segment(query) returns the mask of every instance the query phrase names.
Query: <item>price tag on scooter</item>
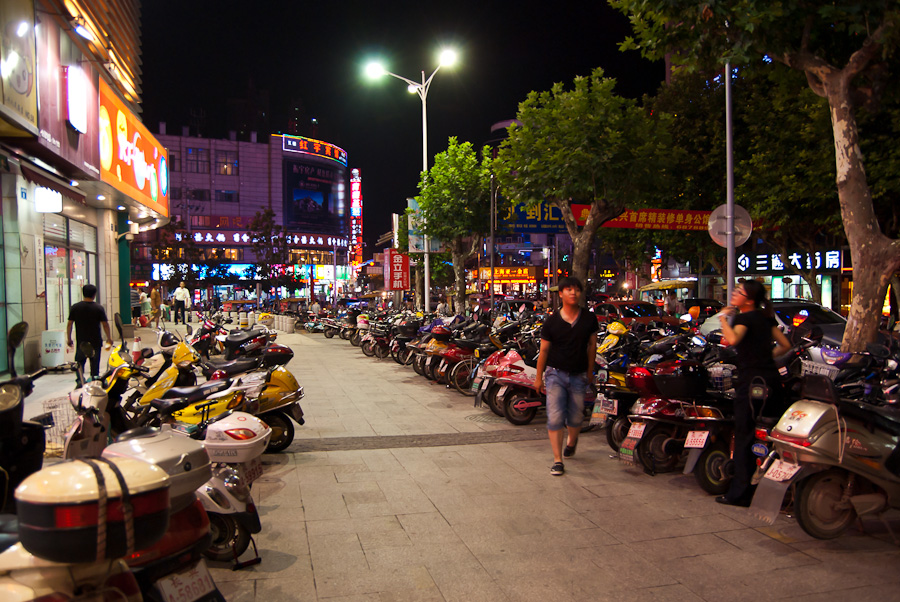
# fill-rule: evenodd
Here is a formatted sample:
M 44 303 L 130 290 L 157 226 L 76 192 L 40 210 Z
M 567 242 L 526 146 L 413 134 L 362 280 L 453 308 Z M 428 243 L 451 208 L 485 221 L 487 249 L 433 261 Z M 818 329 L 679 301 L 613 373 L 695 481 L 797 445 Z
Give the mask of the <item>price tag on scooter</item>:
M 636 439 L 634 440 L 640 440 L 643 434 L 646 427 L 646 423 L 633 423 L 630 427 L 626 438 Z
M 775 460 L 766 472 L 765 477 L 767 479 L 779 482 L 790 480 L 801 469 L 801 465 L 797 464 L 792 464 L 779 460 Z
M 684 446 L 686 448 L 694 448 L 701 449 L 705 447 L 709 435 L 709 431 L 690 431 L 686 438 Z

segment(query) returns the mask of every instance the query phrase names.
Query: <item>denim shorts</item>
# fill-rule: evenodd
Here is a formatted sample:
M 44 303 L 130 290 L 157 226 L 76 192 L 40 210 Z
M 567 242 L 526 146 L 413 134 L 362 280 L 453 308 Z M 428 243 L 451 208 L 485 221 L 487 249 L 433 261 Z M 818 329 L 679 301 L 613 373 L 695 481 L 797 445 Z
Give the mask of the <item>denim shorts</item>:
M 587 385 L 587 372 L 574 374 L 547 367 L 544 376 L 546 395 L 547 428 L 551 431 L 561 430 L 565 427 L 577 427 L 581 425 L 584 415 L 584 402 Z

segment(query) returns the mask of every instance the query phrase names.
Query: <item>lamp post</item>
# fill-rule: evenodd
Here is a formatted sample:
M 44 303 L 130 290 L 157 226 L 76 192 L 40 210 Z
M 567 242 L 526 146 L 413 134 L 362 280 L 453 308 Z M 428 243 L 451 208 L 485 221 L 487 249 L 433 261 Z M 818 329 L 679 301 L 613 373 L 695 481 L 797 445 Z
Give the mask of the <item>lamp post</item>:
M 369 77 L 374 79 L 384 75 L 388 75 L 405 82 L 410 93 L 415 93 L 420 97 L 422 105 L 422 142 L 423 172 L 427 172 L 428 166 L 427 137 L 427 96 L 432 80 L 442 66 L 452 66 L 456 61 L 457 56 L 455 51 L 447 49 L 441 53 L 438 65 L 429 77 L 425 78 L 425 70 L 421 71 L 421 83 L 412 80 L 388 71 L 379 62 L 372 62 L 367 65 L 366 72 Z M 430 312 L 430 242 L 427 234 L 424 238 L 424 264 L 425 268 L 424 277 L 425 300 L 424 307 L 426 312 Z

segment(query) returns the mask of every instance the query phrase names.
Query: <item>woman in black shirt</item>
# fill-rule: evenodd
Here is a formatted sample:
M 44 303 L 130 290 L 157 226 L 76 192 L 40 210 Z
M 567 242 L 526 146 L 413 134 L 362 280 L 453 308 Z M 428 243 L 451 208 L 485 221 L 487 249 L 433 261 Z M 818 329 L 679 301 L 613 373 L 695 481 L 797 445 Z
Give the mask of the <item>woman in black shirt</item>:
M 755 434 L 755 415 L 749 399 L 749 386 L 755 377 L 763 378 L 775 398 L 780 386 L 774 358 L 790 349 L 790 342 L 778 328 L 773 309 L 767 297 L 764 285 L 757 280 L 747 280 L 735 287 L 731 297 L 731 307 L 726 308 L 719 316 L 723 336 L 729 345 L 735 346 L 737 354 L 736 366 L 738 370 L 735 403 L 734 477 L 727 493 L 716 498 L 717 502 L 726 504 L 748 506 L 752 495 L 751 480 L 755 465 L 751 450 Z M 736 312 L 733 323 L 729 325 L 728 318 Z M 777 344 L 773 352 L 773 340 Z

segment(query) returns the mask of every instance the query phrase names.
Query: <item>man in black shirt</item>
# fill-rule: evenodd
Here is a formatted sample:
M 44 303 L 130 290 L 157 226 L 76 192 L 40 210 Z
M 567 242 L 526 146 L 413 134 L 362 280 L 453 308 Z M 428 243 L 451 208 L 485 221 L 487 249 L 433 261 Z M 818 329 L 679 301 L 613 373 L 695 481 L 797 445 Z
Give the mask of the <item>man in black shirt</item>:
M 584 400 L 586 388 L 593 380 L 598 326 L 596 316 L 578 304 L 583 290 L 581 282 L 575 278 L 562 278 L 557 286 L 563 306 L 544 323 L 541 333 L 541 344 L 534 384 L 537 391 L 546 390 L 547 426 L 554 458 L 551 474 L 557 476 L 564 474 L 563 457 L 574 456 L 584 414 Z M 563 450 L 563 438 L 567 431 L 567 444 Z
M 73 347 L 72 334 L 73 323 L 76 330 L 76 343 L 75 360 L 83 369 L 86 357 L 82 352 L 80 345 L 85 342 L 90 343 L 94 350 L 94 354 L 90 361 L 91 369 L 91 377 L 95 379 L 99 376 L 100 356 L 102 343 L 101 334 L 101 324 L 105 332 L 107 340 L 112 345 L 112 337 L 104 307 L 94 301 L 97 291 L 97 286 L 90 284 L 85 284 L 82 289 L 84 299 L 71 306 L 67 326 L 67 343 L 69 347 Z

